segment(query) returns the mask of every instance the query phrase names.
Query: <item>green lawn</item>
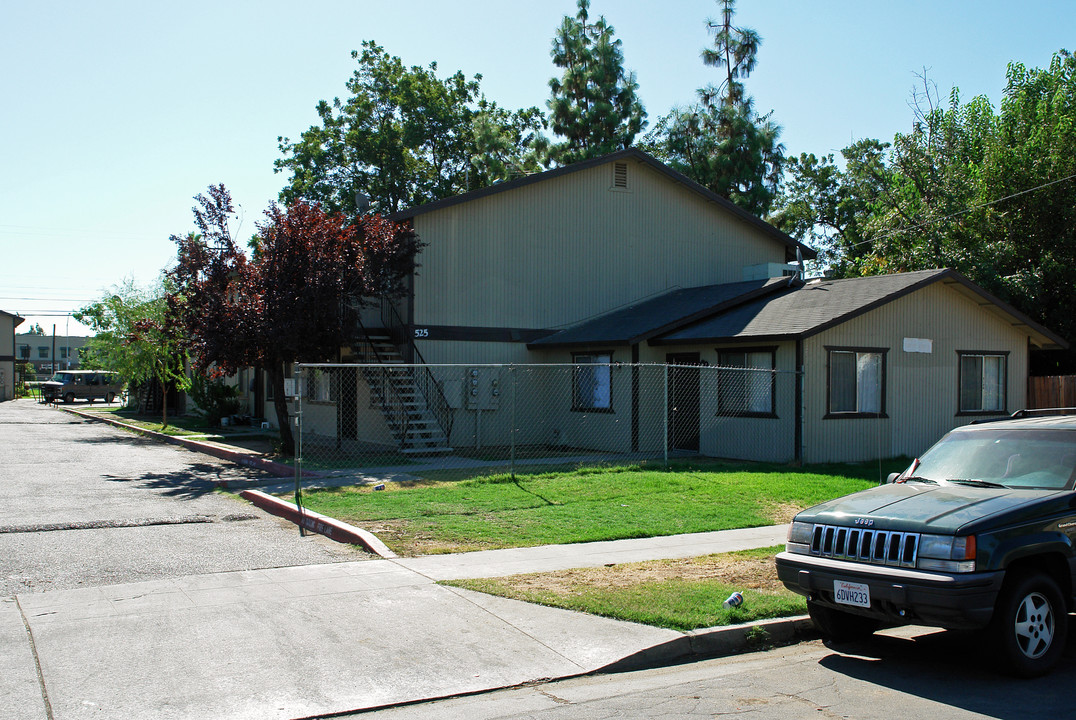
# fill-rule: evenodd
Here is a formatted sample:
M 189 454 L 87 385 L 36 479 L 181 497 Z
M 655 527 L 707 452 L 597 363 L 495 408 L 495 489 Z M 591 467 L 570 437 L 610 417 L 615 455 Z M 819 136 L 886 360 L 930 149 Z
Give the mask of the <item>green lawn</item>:
M 805 598 L 782 587 L 773 572 L 773 556 L 784 547 L 774 547 L 681 560 L 635 563 L 599 568 L 519 575 L 500 578 L 448 581 L 444 584 L 515 599 L 683 631 L 799 615 L 806 613 Z M 743 603 L 738 607 L 724 608 L 723 603 L 733 591 L 742 591 Z
M 107 415 L 118 421 L 143 429 L 175 436 L 202 435 L 209 433 L 219 432 L 219 429 L 208 427 L 201 416 L 188 415 L 169 417 L 167 427 L 163 429 L 160 420 L 160 415 L 142 415 L 130 409 L 120 406 L 97 405 L 81 403 L 77 403 L 69 406 L 73 409 Z
M 679 464 L 668 467 L 639 465 L 589 468 L 515 475 L 515 480 L 504 474 L 453 482 L 426 480 L 414 484 L 390 483 L 381 493 L 368 487 L 304 491 L 304 504 L 311 509 L 371 530 L 399 554 L 426 554 L 667 535 L 766 525 L 788 521 L 795 510 L 875 485 L 879 476 L 879 463 L 819 466 L 802 468 L 756 464 L 707 463 L 699 466 Z M 893 460 L 881 467 L 883 473 L 905 467 L 907 461 Z

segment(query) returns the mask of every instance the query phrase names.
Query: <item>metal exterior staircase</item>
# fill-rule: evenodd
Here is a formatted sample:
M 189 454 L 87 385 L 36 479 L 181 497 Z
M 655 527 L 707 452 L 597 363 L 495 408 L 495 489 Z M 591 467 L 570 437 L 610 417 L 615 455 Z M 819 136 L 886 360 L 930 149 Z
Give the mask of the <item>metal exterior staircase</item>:
M 401 453 L 419 455 L 443 454 L 452 452 L 447 435 L 452 428 L 445 428 L 431 409 L 416 380 L 415 367 L 404 364 L 405 359 L 387 334 L 380 334 L 375 328 L 366 331 L 366 339 L 354 348 L 359 362 L 377 365 L 361 367 L 361 372 L 370 389 L 372 397 L 379 406 L 397 443 Z

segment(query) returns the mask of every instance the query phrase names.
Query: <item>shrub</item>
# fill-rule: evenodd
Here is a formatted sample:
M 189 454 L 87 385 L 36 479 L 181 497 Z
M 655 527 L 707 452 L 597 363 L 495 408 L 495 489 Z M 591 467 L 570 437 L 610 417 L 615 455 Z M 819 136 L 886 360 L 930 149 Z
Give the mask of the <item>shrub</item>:
M 191 397 L 198 406 L 205 414 L 206 423 L 210 426 L 215 427 L 219 426 L 222 417 L 228 416 L 238 413 L 240 408 L 239 391 L 238 387 L 226 384 L 223 380 L 209 378 L 199 375 L 195 375 L 191 387 Z

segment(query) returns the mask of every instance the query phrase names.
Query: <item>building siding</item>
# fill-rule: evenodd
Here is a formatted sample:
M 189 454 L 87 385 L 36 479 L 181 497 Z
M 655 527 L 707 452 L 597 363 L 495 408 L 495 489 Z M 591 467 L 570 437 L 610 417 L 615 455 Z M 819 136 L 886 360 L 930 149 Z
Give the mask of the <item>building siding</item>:
M 0 401 L 6 401 L 14 398 L 14 388 L 15 350 L 14 317 L 5 313 L 0 315 Z
M 416 325 L 540 328 L 559 328 L 672 288 L 741 281 L 743 266 L 784 261 L 787 247 L 645 165 L 631 159 L 629 163 L 630 191 L 611 191 L 612 162 L 417 216 L 414 227 L 426 245 L 418 259 L 421 265 L 415 280 L 414 317 Z
M 1009 413 L 1025 405 L 1029 336 L 992 312 L 987 312 L 975 301 L 945 282 L 935 283 L 803 341 L 806 376 L 805 400 L 804 457 L 808 462 L 857 461 L 899 456 L 917 456 L 953 427 L 970 422 L 976 417 L 958 415 L 958 351 L 1007 352 L 1006 409 Z M 869 347 L 886 348 L 885 418 L 827 418 L 827 347 Z M 931 353 L 905 352 L 903 338 L 931 339 Z

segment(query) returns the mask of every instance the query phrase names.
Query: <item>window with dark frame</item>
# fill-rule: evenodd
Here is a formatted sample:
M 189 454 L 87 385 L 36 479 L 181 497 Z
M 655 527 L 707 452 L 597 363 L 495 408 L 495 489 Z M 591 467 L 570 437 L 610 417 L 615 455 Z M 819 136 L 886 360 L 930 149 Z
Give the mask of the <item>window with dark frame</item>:
M 718 416 L 776 417 L 775 396 L 775 383 L 776 379 L 775 362 L 776 350 L 771 348 L 735 350 L 718 350 Z
M 301 392 L 305 401 L 320 403 L 333 403 L 337 401 L 338 369 L 307 368 L 303 374 L 303 382 L 305 386 Z
M 991 413 L 1004 413 L 1006 409 L 1007 383 L 1007 355 L 1003 353 L 977 352 L 958 351 L 959 361 L 959 413 L 964 414 Z
M 874 348 L 828 348 L 828 374 L 827 417 L 885 417 L 886 349 Z
M 611 397 L 611 353 L 573 353 L 572 360 L 573 364 L 572 411 L 589 411 L 612 412 Z

